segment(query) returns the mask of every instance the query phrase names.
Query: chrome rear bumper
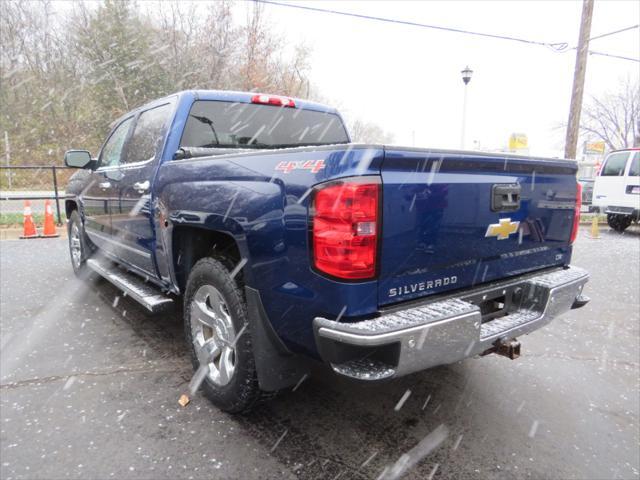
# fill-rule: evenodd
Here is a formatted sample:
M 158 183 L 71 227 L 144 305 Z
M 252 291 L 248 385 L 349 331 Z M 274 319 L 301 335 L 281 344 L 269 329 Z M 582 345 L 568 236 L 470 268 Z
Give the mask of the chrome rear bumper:
M 337 373 L 364 380 L 375 380 L 403 375 L 435 366 L 450 363 L 491 350 L 497 343 L 529 333 L 545 325 L 558 316 L 572 308 L 579 308 L 588 302 L 588 298 L 581 295 L 584 284 L 589 280 L 589 273 L 575 266 L 541 273 L 525 275 L 512 279 L 462 291 L 457 294 L 393 308 L 383 312 L 376 318 L 353 323 L 339 322 L 323 318 L 314 318 L 314 330 L 320 355 Z M 503 306 L 499 312 L 486 314 L 487 301 Z

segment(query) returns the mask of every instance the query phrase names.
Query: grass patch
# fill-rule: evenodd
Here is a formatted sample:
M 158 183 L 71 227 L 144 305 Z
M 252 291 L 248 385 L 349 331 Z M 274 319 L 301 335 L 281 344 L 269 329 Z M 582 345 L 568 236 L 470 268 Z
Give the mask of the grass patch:
M 604 214 L 582 212 L 581 215 L 580 219 L 580 223 L 583 224 L 592 223 L 594 217 L 598 219 L 598 223 L 601 224 L 606 224 L 607 222 L 607 216 Z
M 13 227 L 21 227 L 23 224 L 23 213 L 0 213 L 0 227 L 6 228 Z M 33 219 L 37 227 L 38 226 L 42 226 L 44 223 L 44 214 L 34 213 L 33 215 Z

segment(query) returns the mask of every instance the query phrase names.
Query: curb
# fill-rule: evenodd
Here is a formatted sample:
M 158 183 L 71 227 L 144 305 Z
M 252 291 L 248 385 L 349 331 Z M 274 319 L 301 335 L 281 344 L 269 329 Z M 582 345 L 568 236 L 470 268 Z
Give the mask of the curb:
M 0 240 L 19 240 L 23 233 L 23 228 L 0 228 Z M 67 238 L 67 233 L 66 228 L 62 227 L 57 227 L 58 237 L 44 237 L 40 236 L 31 238 L 28 240 L 45 240 L 51 238 Z

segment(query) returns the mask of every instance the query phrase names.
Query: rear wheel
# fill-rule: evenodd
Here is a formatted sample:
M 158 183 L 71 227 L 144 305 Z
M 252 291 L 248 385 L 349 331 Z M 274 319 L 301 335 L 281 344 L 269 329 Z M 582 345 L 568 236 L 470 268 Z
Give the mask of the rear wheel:
M 198 261 L 189 274 L 184 302 L 185 336 L 189 344 L 194 369 L 198 369 L 206 361 L 207 372 L 202 385 L 203 392 L 218 408 L 231 413 L 247 412 L 260 399 L 261 393 L 258 383 L 250 333 L 248 327 L 248 319 L 246 303 L 238 282 L 232 278 L 222 262 L 212 258 L 205 258 Z
M 624 232 L 624 230 L 630 226 L 631 222 L 631 216 L 614 214 L 607 214 L 607 222 L 610 227 L 615 230 L 619 232 Z

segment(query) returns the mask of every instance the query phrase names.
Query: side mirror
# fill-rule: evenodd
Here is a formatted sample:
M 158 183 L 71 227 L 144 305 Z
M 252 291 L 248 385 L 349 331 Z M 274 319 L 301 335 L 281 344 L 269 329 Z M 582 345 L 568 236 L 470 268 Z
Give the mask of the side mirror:
M 70 150 L 65 153 L 64 160 L 66 166 L 73 168 L 82 168 L 80 169 L 92 168 L 94 164 L 89 151 L 83 150 Z

